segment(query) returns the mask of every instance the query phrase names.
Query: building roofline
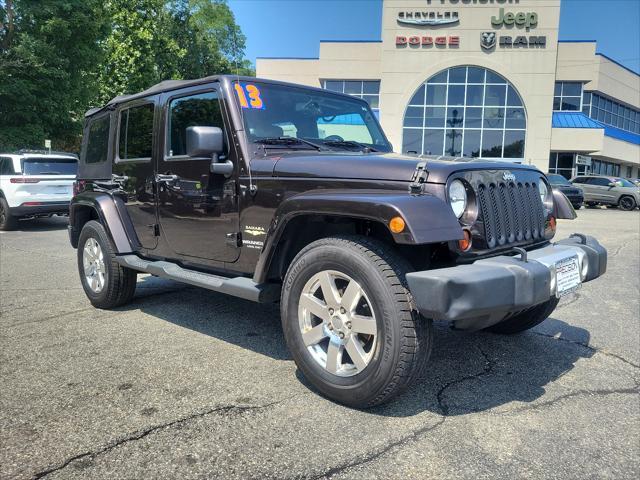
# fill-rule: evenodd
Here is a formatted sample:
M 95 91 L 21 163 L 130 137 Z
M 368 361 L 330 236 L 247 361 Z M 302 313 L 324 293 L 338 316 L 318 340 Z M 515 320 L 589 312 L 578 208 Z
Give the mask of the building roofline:
M 620 67 L 624 69 L 637 76 L 640 76 L 640 73 L 639 73 L 604 54 L 596 51 L 595 55 L 601 56 L 605 58 Z M 597 45 L 597 40 L 558 40 L 558 43 L 596 43 Z
M 640 73 L 635 71 L 628 67 L 600 52 L 596 52 L 596 55 L 604 58 L 610 61 L 620 67 L 626 70 L 635 75 L 640 77 Z
M 320 40 L 320 43 L 381 43 L 384 41 L 380 40 Z
M 260 59 L 275 60 L 319 60 L 319 57 L 278 57 L 263 56 L 259 57 L 256 57 L 256 60 Z

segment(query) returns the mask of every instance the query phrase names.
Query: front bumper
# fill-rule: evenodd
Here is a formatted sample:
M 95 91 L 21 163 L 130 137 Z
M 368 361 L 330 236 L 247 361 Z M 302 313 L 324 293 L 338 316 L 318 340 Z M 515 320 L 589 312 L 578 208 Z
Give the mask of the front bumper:
M 567 197 L 573 206 L 574 205 L 581 205 L 584 201 L 584 197 L 581 193 L 580 195 L 567 195 Z
M 583 284 L 605 274 L 607 261 L 607 251 L 592 237 L 575 234 L 569 238 L 545 247 L 527 252 L 525 259 L 520 256 L 500 256 L 476 261 L 472 264 L 407 274 L 407 281 L 420 313 L 427 318 L 452 321 L 457 328 L 475 330 L 487 327 L 499 322 L 511 313 L 522 311 L 547 301 L 557 293 L 555 263 L 564 258 L 577 255 Z

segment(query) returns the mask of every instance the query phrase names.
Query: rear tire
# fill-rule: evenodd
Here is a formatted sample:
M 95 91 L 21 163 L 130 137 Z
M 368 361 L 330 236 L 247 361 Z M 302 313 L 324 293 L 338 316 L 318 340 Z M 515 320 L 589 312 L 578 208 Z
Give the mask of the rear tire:
M 407 388 L 423 371 L 432 347 L 432 321 L 423 318 L 418 314 L 404 277 L 410 269 L 409 265 L 386 245 L 370 238 L 358 236 L 345 236 L 321 239 L 307 246 L 295 257 L 285 276 L 281 299 L 281 313 L 283 329 L 286 341 L 298 368 L 315 388 L 328 398 L 352 407 L 367 408 L 387 402 Z M 359 342 L 357 349 L 352 342 Z
M 115 261 L 115 250 L 104 228 L 99 222 L 92 220 L 85 224 L 79 236 L 77 255 L 79 273 L 83 289 L 93 306 L 103 309 L 109 309 L 123 305 L 131 300 L 135 292 L 137 277 L 137 271 L 122 266 Z
M 493 333 L 509 335 L 523 332 L 532 328 L 543 322 L 553 313 L 559 302 L 559 298 L 553 297 L 548 301 L 533 308 L 485 329 Z
M 627 211 L 631 211 L 635 209 L 636 207 L 636 202 L 634 198 L 629 196 L 624 196 L 620 198 L 618 205 L 622 210 Z
M 11 215 L 10 208 L 5 198 L 0 196 L 0 231 L 9 231 L 15 229 L 17 221 L 17 219 Z

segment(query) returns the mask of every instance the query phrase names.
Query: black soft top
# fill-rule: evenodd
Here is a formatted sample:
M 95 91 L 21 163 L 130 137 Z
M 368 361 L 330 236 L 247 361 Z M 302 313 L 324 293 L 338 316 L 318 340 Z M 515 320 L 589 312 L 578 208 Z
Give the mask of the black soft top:
M 217 75 L 209 76 L 197 79 L 185 80 L 167 80 L 159 83 L 141 92 L 127 95 L 123 95 L 115 97 L 109 101 L 106 105 L 88 110 L 85 114 L 85 117 L 90 117 L 106 109 L 111 109 L 117 105 L 133 100 L 186 87 L 199 85 L 208 83 L 226 78 L 233 81 L 237 80 L 244 81 L 257 81 L 285 85 L 315 89 L 327 93 L 328 91 L 319 88 L 279 81 L 246 76 L 228 75 Z M 338 95 L 345 95 L 335 92 L 329 92 Z
M 90 109 L 85 113 L 85 117 L 89 117 L 111 106 L 114 106 L 134 99 L 148 97 L 160 93 L 177 89 L 184 87 L 206 83 L 217 80 L 221 76 L 210 76 L 204 78 L 189 80 L 166 80 L 152 86 L 144 91 L 132 94 L 116 96 L 112 99 L 104 106 Z M 246 77 L 241 77 L 242 79 Z

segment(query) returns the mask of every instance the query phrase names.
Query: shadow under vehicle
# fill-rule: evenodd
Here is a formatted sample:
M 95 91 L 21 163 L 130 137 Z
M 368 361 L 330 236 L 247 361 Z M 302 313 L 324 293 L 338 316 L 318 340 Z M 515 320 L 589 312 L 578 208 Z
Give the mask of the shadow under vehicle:
M 261 303 L 280 303 L 282 330 L 289 351 L 306 380 L 327 397 L 354 407 L 373 407 L 393 398 L 420 377 L 432 350 L 434 320 L 451 321 L 458 330 L 486 330 L 507 335 L 527 330 L 548 318 L 562 297 L 606 272 L 606 251 L 594 238 L 579 234 L 554 242 L 557 219 L 574 219 L 576 213 L 564 194 L 553 190 L 544 174 L 532 166 L 479 160 L 430 158 L 395 154 L 371 109 L 364 100 L 320 89 L 249 77 L 218 76 L 195 80 L 163 82 L 141 93 L 116 98 L 103 107 L 87 111 L 76 195 L 71 203 L 69 237 L 77 255 L 81 285 L 94 307 L 115 308 L 132 300 L 139 271 Z

